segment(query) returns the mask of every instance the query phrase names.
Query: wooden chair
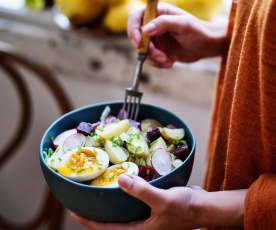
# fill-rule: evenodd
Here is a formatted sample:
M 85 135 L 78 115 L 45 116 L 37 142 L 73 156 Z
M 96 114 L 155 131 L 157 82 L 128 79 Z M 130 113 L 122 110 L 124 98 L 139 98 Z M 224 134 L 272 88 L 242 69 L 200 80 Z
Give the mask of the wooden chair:
M 18 70 L 18 66 L 22 67 L 32 72 L 39 80 L 43 82 L 55 99 L 59 107 L 62 114 L 72 110 L 72 106 L 70 100 L 52 72 L 43 65 L 31 59 L 19 54 L 13 49 L 6 45 L 0 45 L 0 67 L 13 83 L 18 93 L 18 97 L 21 101 L 21 120 L 15 134 L 4 147 L 4 149 L 0 150 L 0 169 L 14 156 L 16 151 L 27 135 L 31 121 L 32 114 L 31 107 L 32 109 L 31 97 L 26 84 L 22 75 Z M 62 228 L 64 216 L 64 207 L 51 195 L 50 191 L 46 187 L 40 209 L 37 215 L 31 220 L 24 224 L 16 224 L 0 216 L 0 229 L 11 230 L 33 230 L 41 226 L 42 224 L 47 226 L 47 230 L 58 230 Z

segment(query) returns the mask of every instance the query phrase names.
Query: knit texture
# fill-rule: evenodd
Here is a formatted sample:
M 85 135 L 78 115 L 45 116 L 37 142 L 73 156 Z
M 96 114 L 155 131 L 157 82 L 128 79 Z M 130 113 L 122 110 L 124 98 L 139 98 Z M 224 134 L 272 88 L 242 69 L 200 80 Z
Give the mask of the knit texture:
M 205 188 L 210 191 L 241 189 L 249 189 L 246 198 L 245 204 L 244 229 L 253 230 L 259 230 L 276 229 L 276 0 L 239 0 L 237 5 L 233 4 L 228 34 L 231 38 L 228 52 L 223 58 L 218 80 L 208 151 L 208 166 L 205 181 Z M 241 228 L 207 228 L 212 229 L 243 229 Z

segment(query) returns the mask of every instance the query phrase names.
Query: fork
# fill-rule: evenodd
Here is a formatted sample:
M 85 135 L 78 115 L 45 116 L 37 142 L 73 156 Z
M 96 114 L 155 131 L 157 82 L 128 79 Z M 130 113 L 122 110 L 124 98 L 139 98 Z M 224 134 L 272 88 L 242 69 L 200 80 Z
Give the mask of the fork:
M 138 59 L 137 57 L 138 62 L 137 63 L 133 82 L 132 87 L 126 89 L 125 92 L 125 98 L 123 108 L 123 110 L 127 111 L 127 117 L 133 120 L 137 120 L 137 119 L 139 112 L 141 101 L 143 94 L 143 93 L 139 91 L 139 88 L 140 78 L 144 62 L 146 59 L 148 53 L 150 38 L 143 33 L 142 36 L 142 41 L 141 46 L 138 50 Z M 157 11 L 158 0 L 147 0 L 146 9 L 144 15 L 143 21 L 143 25 L 145 25 L 149 22 L 156 17 Z

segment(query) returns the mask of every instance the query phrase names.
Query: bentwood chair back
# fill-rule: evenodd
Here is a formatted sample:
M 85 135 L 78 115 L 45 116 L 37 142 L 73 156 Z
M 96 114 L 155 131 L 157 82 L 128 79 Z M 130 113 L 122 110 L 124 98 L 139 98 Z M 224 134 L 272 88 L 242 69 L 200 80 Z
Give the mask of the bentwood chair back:
M 73 109 L 70 100 L 52 72 L 45 66 L 30 58 L 16 52 L 16 50 L 9 46 L 1 43 L 0 50 L 0 67 L 4 73 L 4 76 L 10 79 L 17 91 L 20 102 L 21 110 L 21 114 L 20 116 L 21 120 L 13 137 L 7 141 L 5 146 L 0 151 L 0 174 L 2 166 L 9 164 L 10 159 L 15 156 L 17 151 L 20 151 L 20 146 L 26 138 L 32 119 L 32 106 L 31 99 L 32 95 L 28 89 L 26 82 L 22 73 L 18 68 L 23 68 L 31 72 L 34 76 L 38 78 L 54 97 L 62 115 L 63 114 Z M 62 229 L 64 216 L 64 209 L 60 203 L 53 197 L 47 188 L 45 188 L 44 195 L 40 204 L 40 210 L 34 218 L 23 224 L 17 224 L 10 220 L 8 220 L 0 215 L 0 230 L 33 230 L 46 225 L 48 230 L 57 230 Z

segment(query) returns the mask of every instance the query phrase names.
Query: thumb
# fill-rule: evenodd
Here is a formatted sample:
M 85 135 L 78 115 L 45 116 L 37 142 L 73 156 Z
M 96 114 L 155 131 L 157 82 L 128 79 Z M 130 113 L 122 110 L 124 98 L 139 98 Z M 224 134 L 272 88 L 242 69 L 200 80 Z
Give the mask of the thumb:
M 159 189 L 151 185 L 140 177 L 127 174 L 123 174 L 119 176 L 119 180 L 118 181 L 120 186 L 125 192 L 134 197 L 144 202 L 150 206 L 155 208 L 166 204 L 166 200 L 165 190 Z
M 185 32 L 185 28 L 187 28 L 188 20 L 183 20 L 185 19 L 183 15 L 162 15 L 154 19 L 143 27 L 142 30 L 146 35 L 151 36 L 156 36 L 164 34 L 169 32 L 173 32 L 177 33 L 182 32 L 180 33 Z

